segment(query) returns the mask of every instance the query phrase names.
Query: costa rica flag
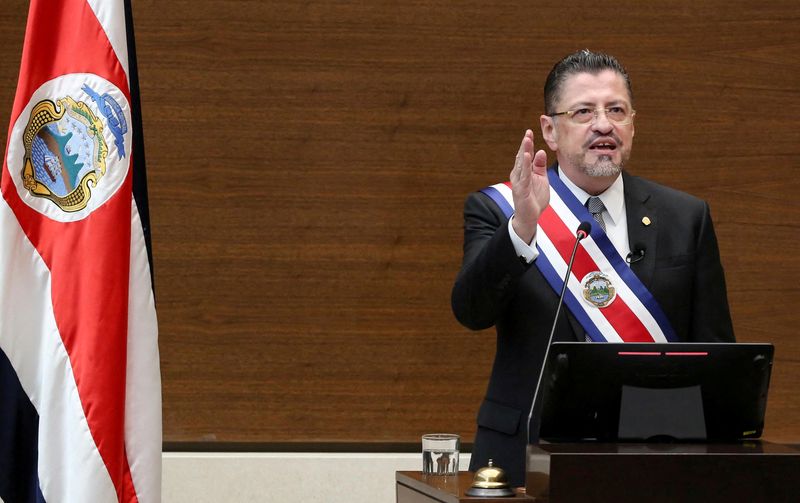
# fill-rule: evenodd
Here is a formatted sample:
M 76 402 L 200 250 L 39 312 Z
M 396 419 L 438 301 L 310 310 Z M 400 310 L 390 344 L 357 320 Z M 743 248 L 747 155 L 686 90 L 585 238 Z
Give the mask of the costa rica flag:
M 0 500 L 7 502 L 160 502 L 161 484 L 161 392 L 156 318 L 149 250 L 149 224 L 135 54 L 130 6 L 127 0 L 31 0 L 18 83 L 12 110 L 0 184 L 0 451 Z

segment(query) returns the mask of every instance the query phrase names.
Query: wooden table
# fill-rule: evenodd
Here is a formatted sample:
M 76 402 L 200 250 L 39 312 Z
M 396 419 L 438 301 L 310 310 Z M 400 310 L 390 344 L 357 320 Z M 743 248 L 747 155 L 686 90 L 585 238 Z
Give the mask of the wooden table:
M 474 472 L 461 471 L 457 476 L 441 476 L 425 475 L 418 471 L 398 471 L 396 475 L 396 485 L 397 503 L 432 503 L 436 502 L 445 503 L 475 502 L 492 503 L 532 502 L 536 500 L 524 494 L 524 490 L 520 488 L 515 496 L 498 498 L 470 497 L 465 495 L 465 491 L 470 488 L 473 481 Z

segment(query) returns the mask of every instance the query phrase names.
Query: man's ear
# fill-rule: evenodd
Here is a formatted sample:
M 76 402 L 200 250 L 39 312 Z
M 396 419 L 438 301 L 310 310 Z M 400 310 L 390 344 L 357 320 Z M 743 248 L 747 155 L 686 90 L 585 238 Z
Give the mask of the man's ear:
M 557 133 L 555 125 L 555 118 L 546 115 L 542 115 L 540 118 L 540 122 L 542 137 L 552 152 L 557 151 L 558 143 Z

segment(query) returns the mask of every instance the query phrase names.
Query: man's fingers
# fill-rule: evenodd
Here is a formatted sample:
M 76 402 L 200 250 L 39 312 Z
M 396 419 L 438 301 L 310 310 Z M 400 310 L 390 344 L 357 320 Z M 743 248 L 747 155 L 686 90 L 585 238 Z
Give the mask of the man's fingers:
M 521 142 L 516 158 L 518 165 L 521 160 L 525 151 L 530 151 L 530 147 L 526 146 L 530 137 L 529 136 L 530 130 L 527 130 Z
M 523 171 L 529 170 L 533 155 L 533 132 L 528 128 L 521 142 L 510 177 L 512 184 L 518 181 L 523 174 Z
M 533 132 L 531 129 L 527 129 L 525 133 L 524 140 L 527 139 L 531 140 L 530 141 L 530 147 L 529 151 L 533 154 L 534 141 L 534 137 Z
M 525 152 L 533 154 L 533 134 L 531 130 L 527 130 L 524 137 L 523 136 L 522 146 Z
M 545 175 L 547 167 L 547 156 L 545 150 L 538 150 L 533 158 L 533 171 L 538 175 Z
M 532 157 L 530 152 L 524 152 L 520 170 L 519 171 L 519 175 L 518 182 L 521 186 L 527 184 L 530 177 L 531 167 L 531 163 Z

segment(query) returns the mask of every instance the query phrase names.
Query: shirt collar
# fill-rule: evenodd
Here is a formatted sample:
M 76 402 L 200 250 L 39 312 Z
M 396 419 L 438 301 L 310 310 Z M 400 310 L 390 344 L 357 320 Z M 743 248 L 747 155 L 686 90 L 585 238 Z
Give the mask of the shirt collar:
M 620 174 L 608 189 L 602 193 L 598 195 L 603 203 L 609 216 L 614 224 L 618 224 L 624 217 L 625 206 L 624 203 L 624 187 L 623 178 Z M 565 173 L 559 169 L 559 176 L 568 188 L 584 207 L 591 195 L 573 183 Z

